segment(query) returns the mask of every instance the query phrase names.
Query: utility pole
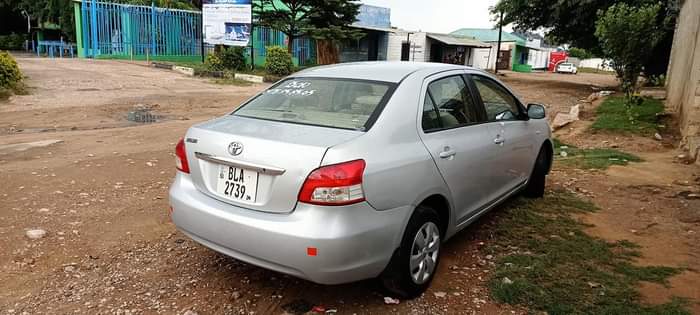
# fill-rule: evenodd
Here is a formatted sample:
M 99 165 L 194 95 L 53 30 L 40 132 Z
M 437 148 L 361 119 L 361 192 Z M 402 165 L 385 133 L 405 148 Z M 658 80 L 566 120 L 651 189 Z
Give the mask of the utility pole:
M 202 14 L 200 18 L 201 20 L 201 27 L 200 34 L 201 38 L 200 43 L 201 49 L 200 47 L 201 59 L 202 63 L 205 63 L 206 59 L 205 52 L 205 42 L 204 35 L 205 37 L 204 20 L 204 0 L 200 0 L 200 7 Z
M 411 58 L 411 46 L 410 36 L 415 33 L 411 32 L 407 32 L 407 38 L 408 52 L 407 51 L 408 56 L 407 57 L 407 61 L 413 61 L 415 60 L 410 60 Z
M 498 65 L 500 61 L 500 50 L 502 38 L 503 17 L 503 11 L 501 11 L 500 14 L 499 27 L 499 31 L 497 49 L 496 59 L 495 70 L 495 74 L 498 74 Z
M 29 14 L 26 10 L 22 10 L 21 12 L 23 16 L 26 16 L 27 20 L 27 33 L 31 33 L 31 18 Z
M 24 17 L 25 15 L 27 19 L 27 32 L 32 43 L 33 45 L 33 39 L 31 33 L 31 18 L 29 14 L 26 10 L 22 10 L 21 13 Z M 27 40 L 25 40 L 25 50 L 29 51 L 29 41 Z

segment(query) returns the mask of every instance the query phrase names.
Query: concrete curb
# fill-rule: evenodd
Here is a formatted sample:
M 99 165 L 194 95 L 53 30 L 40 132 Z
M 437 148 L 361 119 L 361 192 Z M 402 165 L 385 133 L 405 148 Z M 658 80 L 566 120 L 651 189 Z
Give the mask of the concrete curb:
M 162 69 L 166 69 L 170 70 L 189 76 L 195 76 L 196 73 L 194 68 L 178 66 L 166 63 L 156 62 L 152 62 L 151 65 L 156 68 Z M 246 74 L 239 73 L 235 73 L 234 78 L 254 83 L 264 83 L 266 79 L 262 76 Z M 223 77 L 223 72 L 215 73 L 214 77 L 220 78 Z
M 193 76 L 195 75 L 195 71 L 193 68 L 178 66 L 174 66 L 173 65 L 172 70 L 188 76 Z
M 237 73 L 233 76 L 237 79 L 255 83 L 263 83 L 264 81 L 264 77 L 255 75 Z
M 173 66 L 171 64 L 156 62 L 152 62 L 151 65 L 156 68 L 163 69 L 173 70 L 172 69 Z
M 151 65 L 156 68 L 163 69 L 171 70 L 188 76 L 194 76 L 196 71 L 192 68 L 173 65 L 166 63 L 156 62 L 152 62 Z

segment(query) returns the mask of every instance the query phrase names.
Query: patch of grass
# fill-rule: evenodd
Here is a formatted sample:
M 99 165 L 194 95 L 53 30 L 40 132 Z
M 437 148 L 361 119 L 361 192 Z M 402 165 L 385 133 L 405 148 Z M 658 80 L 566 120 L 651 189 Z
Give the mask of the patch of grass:
M 620 165 L 624 166 L 631 162 L 640 162 L 644 161 L 640 157 L 614 149 L 603 148 L 583 149 L 578 148 L 572 145 L 568 145 L 563 143 L 557 139 L 554 139 L 553 143 L 555 151 L 555 160 L 560 162 L 564 165 L 584 169 L 606 169 L 612 165 Z M 564 157 L 562 152 L 566 152 Z
M 615 72 L 613 71 L 605 71 L 600 69 L 583 67 L 580 67 L 577 69 L 579 73 L 593 73 L 600 74 L 615 75 Z
M 222 79 L 217 79 L 213 80 L 214 83 L 219 84 L 226 85 L 245 86 L 249 86 L 253 85 L 253 83 L 248 81 L 243 80 L 234 78 L 224 78 Z
M 666 284 L 668 278 L 680 272 L 677 268 L 633 265 L 633 259 L 639 256 L 638 246 L 628 241 L 611 243 L 582 232 L 586 225 L 575 219 L 571 215 L 596 211 L 596 206 L 569 193 L 556 191 L 539 200 L 518 200 L 506 206 L 492 232 L 496 242 L 493 252 L 506 250 L 510 253 L 497 260 L 497 267 L 489 282 L 490 293 L 498 302 L 525 306 L 534 311 L 543 311 L 549 314 L 690 314 L 685 308 L 686 303 L 678 298 L 667 304 L 649 306 L 641 303 L 637 287 L 640 281 L 647 281 Z
M 265 77 L 264 76 L 268 75 L 264 68 L 261 68 L 257 67 L 254 69 L 250 69 L 248 68 L 244 70 L 239 71 L 239 73 L 249 74 L 254 75 L 261 76 Z
M 193 68 L 195 72 L 195 75 L 202 77 L 218 77 L 227 76 L 226 71 L 213 71 L 206 66 L 206 64 L 199 62 L 178 62 L 176 63 L 170 63 L 170 64 L 178 66 Z M 246 74 L 261 76 L 264 78 L 264 82 L 275 82 L 281 79 L 283 77 L 280 77 L 268 74 L 264 68 L 255 67 L 257 68 L 253 69 L 247 67 L 244 69 L 235 71 L 235 73 Z M 225 82 L 221 84 L 229 84 Z
M 624 97 L 618 96 L 613 96 L 605 99 L 596 112 L 596 119 L 591 128 L 595 130 L 608 131 L 620 133 L 628 133 L 649 136 L 657 132 L 658 124 L 658 119 L 657 114 L 664 112 L 664 106 L 661 101 L 650 98 L 644 98 L 640 105 L 633 105 L 631 108 L 631 114 L 634 119 L 630 119 L 630 114 L 624 102 Z
M 199 70 L 203 71 L 208 70 L 205 63 L 200 62 L 179 62 L 175 63 L 171 63 L 178 66 L 187 67 L 195 69 L 195 71 Z M 237 70 L 236 73 L 249 74 L 263 76 L 267 74 L 264 68 L 257 67 L 251 70 L 249 65 L 244 68 L 246 69 Z
M 210 76 L 210 75 L 213 71 L 210 70 L 204 63 L 200 62 L 175 62 L 171 63 L 168 63 L 177 66 L 186 67 L 194 69 L 195 75 L 200 76 Z

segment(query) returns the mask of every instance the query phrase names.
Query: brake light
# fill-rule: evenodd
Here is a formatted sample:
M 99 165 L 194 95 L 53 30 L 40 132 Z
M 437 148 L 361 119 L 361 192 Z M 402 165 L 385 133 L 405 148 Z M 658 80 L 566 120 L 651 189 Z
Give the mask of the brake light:
M 179 139 L 181 140 L 177 143 L 175 152 L 176 154 L 176 166 L 179 171 L 189 174 L 190 172 L 189 166 L 186 153 L 184 139 Z
M 365 200 L 362 184 L 363 173 L 366 165 L 364 160 L 356 160 L 348 162 L 321 167 L 311 172 L 305 181 L 299 194 L 298 200 L 301 202 L 318 205 L 347 205 L 357 203 Z

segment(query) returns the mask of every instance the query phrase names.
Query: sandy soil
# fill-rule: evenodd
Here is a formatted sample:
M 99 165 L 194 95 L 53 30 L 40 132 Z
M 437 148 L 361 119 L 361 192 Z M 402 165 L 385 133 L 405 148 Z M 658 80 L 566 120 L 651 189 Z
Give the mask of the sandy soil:
M 640 265 L 659 265 L 683 268 L 684 272 L 670 279 L 668 286 L 643 282 L 641 293 L 646 302 L 654 304 L 668 302 L 675 296 L 689 299 L 692 313 L 700 315 L 700 200 L 693 198 L 684 198 L 687 194 L 700 192 L 700 167 L 696 164 L 688 165 L 682 157 L 684 153 L 675 149 L 676 132 L 664 133 L 664 141 L 658 141 L 649 137 L 611 135 L 604 133 L 591 134 L 588 130 L 594 116 L 594 112 L 600 100 L 585 108 L 582 116 L 590 119 L 578 121 L 554 134 L 564 142 L 574 144 L 580 147 L 606 147 L 617 148 L 641 157 L 645 162 L 613 167 L 604 172 L 580 170 L 575 172 L 555 170 L 553 178 L 555 185 L 563 185 L 567 188 L 591 199 L 602 210 L 583 217 L 583 221 L 593 226 L 587 232 L 611 241 L 628 240 L 641 246 L 642 256 L 637 260 Z
M 241 87 L 224 86 L 162 70 L 117 61 L 53 60 L 22 57 L 18 59 L 33 93 L 0 103 L 0 261 L 0 314 L 23 313 L 180 314 L 190 310 L 203 314 L 277 314 L 302 308 L 303 304 L 321 305 L 344 314 L 385 313 L 434 314 L 438 313 L 491 314 L 525 313 L 522 309 L 499 305 L 492 301 L 484 284 L 493 266 L 481 249 L 489 236 L 481 221 L 463 231 L 446 244 L 437 278 L 424 297 L 394 305 L 385 305 L 380 287 L 372 281 L 330 287 L 317 285 L 235 261 L 199 246 L 176 231 L 168 218 L 167 188 L 174 174 L 173 146 L 190 125 L 225 113 L 266 86 Z M 674 149 L 663 148 L 654 155 L 642 155 L 647 161 L 628 169 L 639 170 L 642 181 L 624 169 L 613 168 L 607 172 L 555 173 L 550 184 L 573 189 L 590 197 L 605 210 L 584 219 L 597 225 L 590 232 L 611 239 L 625 237 L 643 245 L 644 257 L 640 263 L 659 263 L 692 267 L 697 265 L 697 223 L 679 223 L 684 209 L 695 206 L 673 194 L 683 188 L 672 182 L 696 184 L 693 173 L 700 174 L 697 168 L 676 162 Z M 593 92 L 593 87 L 615 84 L 608 75 L 569 76 L 540 74 L 526 75 L 508 73 L 504 78 L 526 101 L 545 103 L 564 111 Z M 652 303 L 674 294 L 699 300 L 696 272 L 689 271 L 673 279 L 670 289 L 650 285 L 643 288 Z M 138 103 L 152 108 L 166 119 L 158 123 L 143 125 L 126 121 L 126 116 Z M 7 144 L 30 143 L 45 140 L 61 140 L 45 147 L 26 145 L 24 150 L 8 149 Z M 49 232 L 39 240 L 27 239 L 25 231 L 38 228 Z M 643 192 L 647 184 L 661 186 L 659 194 Z M 436 297 L 435 292 L 448 292 L 447 297 Z M 662 165 L 667 172 L 655 172 Z
M 187 77 L 174 72 L 148 67 L 143 63 L 131 63 L 116 61 L 69 59 L 43 59 L 28 57 L 20 60 L 21 68 L 28 78 L 31 94 L 12 97 L 8 103 L 0 107 L 0 135 L 20 130 L 24 133 L 34 132 L 88 130 L 123 127 L 134 125 L 125 119 L 128 112 L 133 110 L 135 106 L 140 105 L 152 108 L 166 120 L 201 120 L 213 117 L 234 109 L 240 103 L 264 87 L 264 85 L 241 87 L 226 85 L 211 84 L 208 80 Z
M 571 106 L 582 103 L 584 99 L 594 92 L 613 89 L 617 84 L 614 75 L 586 73 L 581 73 L 576 75 L 545 73 L 541 72 L 531 73 L 522 73 L 507 71 L 500 71 L 499 78 L 510 86 L 521 99 L 524 103 L 540 103 L 546 106 L 551 120 L 558 112 L 568 112 Z

